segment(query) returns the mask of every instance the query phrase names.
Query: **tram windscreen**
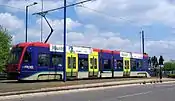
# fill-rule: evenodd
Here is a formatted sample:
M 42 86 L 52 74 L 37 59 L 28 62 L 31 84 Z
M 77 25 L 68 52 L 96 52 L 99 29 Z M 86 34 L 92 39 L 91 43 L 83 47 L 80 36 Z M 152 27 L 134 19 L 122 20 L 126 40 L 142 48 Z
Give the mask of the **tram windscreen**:
M 11 48 L 13 49 L 11 50 L 8 63 L 11 64 L 18 64 L 19 61 L 22 54 L 23 48 L 19 47 L 15 48 Z

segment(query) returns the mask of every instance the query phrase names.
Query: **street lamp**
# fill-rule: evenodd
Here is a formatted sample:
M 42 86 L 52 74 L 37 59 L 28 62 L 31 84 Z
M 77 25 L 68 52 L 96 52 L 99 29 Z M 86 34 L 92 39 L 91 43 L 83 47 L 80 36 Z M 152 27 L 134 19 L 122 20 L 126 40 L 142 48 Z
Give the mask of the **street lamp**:
M 39 3 L 35 2 L 34 3 L 26 6 L 26 37 L 25 42 L 27 42 L 27 29 L 28 25 L 27 27 L 28 23 L 28 7 L 38 4 Z

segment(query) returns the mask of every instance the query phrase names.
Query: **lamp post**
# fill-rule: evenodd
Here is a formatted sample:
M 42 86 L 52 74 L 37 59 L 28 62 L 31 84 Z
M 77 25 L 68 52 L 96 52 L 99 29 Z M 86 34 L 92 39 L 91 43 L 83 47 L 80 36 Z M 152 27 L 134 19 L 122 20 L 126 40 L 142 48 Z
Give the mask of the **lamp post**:
M 28 7 L 38 4 L 39 3 L 35 2 L 34 3 L 26 6 L 26 34 L 25 39 L 26 37 L 25 42 L 27 42 L 27 29 L 28 25 L 27 27 L 28 23 Z

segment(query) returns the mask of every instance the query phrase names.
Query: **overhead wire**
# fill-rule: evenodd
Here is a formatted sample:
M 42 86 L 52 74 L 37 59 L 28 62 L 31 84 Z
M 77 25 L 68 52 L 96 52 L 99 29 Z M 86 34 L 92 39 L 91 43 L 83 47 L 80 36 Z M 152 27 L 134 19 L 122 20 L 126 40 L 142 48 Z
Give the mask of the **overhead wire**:
M 98 10 L 87 7 L 82 4 L 78 4 L 80 5 L 76 5 L 76 6 L 85 8 L 92 11 L 102 15 L 109 18 L 113 18 L 117 20 L 118 22 L 119 20 L 117 19 L 120 19 L 128 22 L 129 23 L 133 23 L 134 21 L 128 19 L 115 16 L 113 16 L 101 11 L 98 11 Z M 139 44 L 141 45 L 140 50 L 141 53 L 142 42 Z M 69 1 L 68 3 L 70 3 Z M 139 38 L 141 39 L 141 37 Z M 148 38 L 144 38 L 146 39 Z M 141 41 L 142 40 L 140 40 L 140 41 Z M 145 41 L 146 41 L 147 40 L 145 40 Z
M 20 8 L 8 5 L 0 4 L 0 6 L 5 6 L 6 7 L 13 8 L 23 11 L 25 11 L 25 9 Z
M 106 17 L 114 19 L 118 21 L 120 20 L 118 19 L 126 21 L 132 23 L 130 22 L 134 22 L 133 21 L 123 17 L 119 17 L 108 14 L 102 11 L 101 11 L 94 9 L 88 7 L 83 5 L 84 4 L 80 4 L 76 5 L 76 6 L 84 8 L 90 10 L 94 12 L 102 15 Z M 70 4 L 72 3 L 67 1 L 68 4 Z
M 97 13 L 103 15 L 107 17 L 113 18 L 117 18 L 125 21 L 132 24 L 134 21 L 127 19 L 123 18 L 110 15 L 104 12 L 100 11 L 87 7 L 82 4 L 81 5 L 77 5 L 77 6 L 82 7 Z M 146 42 L 147 41 L 151 39 L 147 37 L 146 37 L 144 38 Z
M 84 8 L 90 10 L 94 12 L 102 15 L 111 19 L 112 18 L 114 20 L 119 21 L 119 19 L 125 21 L 132 23 L 131 22 L 133 23 L 133 21 L 126 18 L 122 17 L 113 16 L 104 12 L 94 9 L 88 7 L 83 5 L 84 4 L 76 4 L 78 5 L 74 5 L 76 6 Z M 67 0 L 67 4 L 71 5 L 72 3 L 73 2 L 68 2 Z M 52 11 L 57 9 L 52 9 L 54 10 L 49 10 Z M 60 0 L 62 1 L 64 0 Z M 39 13 L 41 13 L 40 11 Z M 35 14 L 35 13 L 34 12 L 34 14 Z M 47 14 L 48 16 L 48 13 Z
M 92 11 L 102 15 L 106 17 L 115 19 L 119 21 L 118 19 L 124 20 L 127 21 L 131 22 L 133 21 L 122 17 L 113 16 L 104 12 L 94 9 L 88 7 L 83 5 L 84 4 L 77 4 L 79 5 L 75 5 L 79 7 L 85 8 Z M 0 6 L 4 6 L 17 9 L 23 11 L 25 11 L 25 9 L 14 7 L 13 6 L 0 4 Z M 72 3 L 67 1 L 68 4 L 70 4 Z M 43 6 L 43 0 L 42 1 L 42 6 Z M 42 7 L 42 11 L 43 11 L 43 7 Z M 64 0 L 62 0 L 62 1 L 63 1 Z
M 111 18 L 115 19 L 119 21 L 118 19 L 124 20 L 127 21 L 125 20 L 129 21 L 127 19 L 116 17 L 118 16 L 113 16 L 101 11 L 96 10 L 82 5 L 79 5 L 79 7 L 82 7 L 97 13 L 105 16 L 109 18 Z

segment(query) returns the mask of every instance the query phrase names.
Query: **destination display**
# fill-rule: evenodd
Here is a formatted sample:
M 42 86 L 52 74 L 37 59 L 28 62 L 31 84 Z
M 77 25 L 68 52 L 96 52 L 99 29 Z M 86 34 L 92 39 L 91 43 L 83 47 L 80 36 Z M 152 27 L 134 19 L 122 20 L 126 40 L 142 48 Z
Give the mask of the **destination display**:
M 143 55 L 141 54 L 136 53 L 132 53 L 132 58 L 139 59 L 143 59 Z
M 52 45 L 51 43 L 50 47 L 50 51 L 55 52 L 63 52 L 63 50 L 64 46 L 62 45 Z M 69 46 L 66 46 L 66 50 L 67 52 L 69 48 L 67 47 Z
M 120 52 L 120 57 L 131 58 L 131 53 L 127 52 Z
M 74 46 L 66 46 L 66 52 L 74 53 L 83 54 L 88 54 L 92 53 L 93 49 L 88 47 Z M 62 45 L 50 45 L 50 51 L 55 52 L 63 52 L 63 50 L 64 46 Z

